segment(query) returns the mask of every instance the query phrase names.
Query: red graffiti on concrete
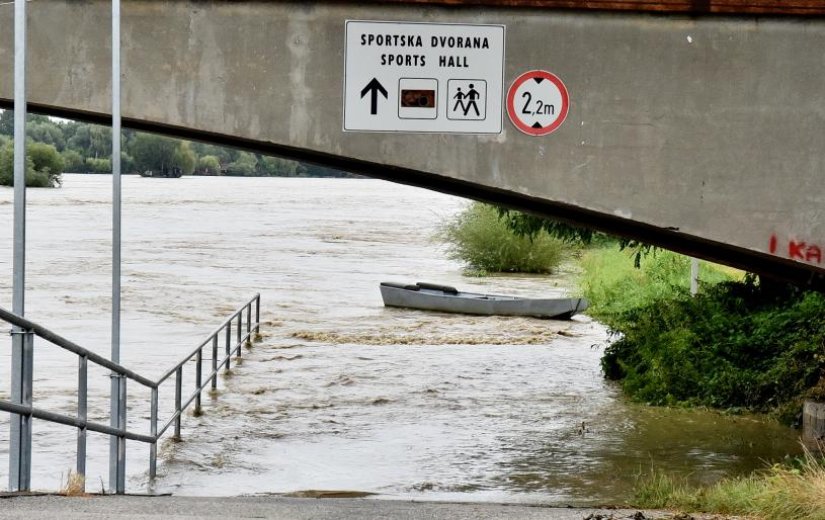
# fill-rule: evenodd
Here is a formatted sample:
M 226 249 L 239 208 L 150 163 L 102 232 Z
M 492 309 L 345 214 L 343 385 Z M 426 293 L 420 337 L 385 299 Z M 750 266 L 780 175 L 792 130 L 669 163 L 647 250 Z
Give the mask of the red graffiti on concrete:
M 814 264 L 823 264 L 823 246 L 814 243 L 793 239 L 787 240 L 787 249 L 780 248 L 780 239 L 774 233 L 769 240 L 769 253 L 781 255 L 786 251 L 786 256 L 791 259 Z M 783 240 L 781 245 L 785 245 Z

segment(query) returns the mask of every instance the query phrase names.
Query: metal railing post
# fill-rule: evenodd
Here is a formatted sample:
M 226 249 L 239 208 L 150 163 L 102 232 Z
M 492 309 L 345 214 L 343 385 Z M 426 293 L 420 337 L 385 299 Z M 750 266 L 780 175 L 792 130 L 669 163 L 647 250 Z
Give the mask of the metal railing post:
M 237 328 L 236 335 L 237 340 L 236 342 L 237 354 L 238 358 L 242 356 L 242 321 L 243 313 L 241 309 L 237 316 Z
M 10 489 L 16 491 L 29 491 L 31 483 L 32 433 L 32 415 L 11 416 L 11 432 L 9 456 L 10 470 Z M 33 399 L 33 346 L 34 334 L 28 330 L 13 330 L 13 343 L 12 370 L 12 388 L 11 397 L 13 403 L 31 407 Z
M 255 299 L 256 305 L 256 325 L 255 329 L 257 334 L 261 333 L 260 332 L 260 294 L 258 294 Z
M 87 431 L 85 424 L 87 419 L 88 359 L 85 355 L 77 358 L 79 362 L 78 371 L 78 393 L 77 418 L 84 426 L 79 428 L 77 434 L 77 448 L 76 473 L 85 478 L 86 470 L 86 459 Z
M 212 338 L 212 376 L 211 387 L 213 391 L 217 390 L 218 355 L 218 334 L 216 333 Z
M 246 325 L 247 341 L 248 345 L 251 345 L 253 339 L 251 334 L 252 326 L 252 304 L 251 302 L 246 306 L 247 312 L 247 327 Z
M 126 438 L 124 434 L 127 430 L 127 386 L 128 378 L 124 375 L 119 376 L 119 390 L 118 394 L 119 400 L 118 407 L 119 413 L 118 424 L 122 434 L 117 437 L 117 469 L 116 494 L 125 494 L 126 458 Z
M 181 411 L 182 397 L 182 367 L 178 367 L 176 371 L 175 403 L 175 409 L 177 416 L 175 420 L 175 427 L 174 438 L 179 441 L 181 437 L 181 417 L 182 409 Z
M 149 473 L 150 479 L 155 479 L 157 472 L 157 433 L 158 411 L 158 387 L 152 387 L 151 392 L 150 430 L 150 436 L 156 440 L 150 445 L 150 450 Z
M 201 412 L 201 397 L 202 375 L 202 351 L 203 350 L 199 349 L 196 356 L 196 382 L 195 386 L 197 390 L 197 394 L 195 402 L 195 414 L 200 416 Z
M 232 322 L 231 320 L 227 322 L 226 333 L 226 343 L 225 347 L 226 355 L 226 360 L 225 367 L 227 371 L 231 369 L 231 338 Z
M 174 438 L 180 441 L 183 412 L 194 402 L 196 414 L 202 412 L 203 348 L 212 340 L 212 388 L 217 388 L 217 375 L 222 362 L 217 361 L 221 331 L 226 328 L 226 370 L 230 369 L 232 352 L 237 349 L 240 357 L 242 349 L 243 318 L 246 311 L 247 338 L 253 329 L 251 321 L 252 301 L 258 301 L 257 297 L 248 301 L 202 343 L 179 363 L 171 368 L 158 379 L 153 381 L 116 363 L 82 347 L 23 317 L 0 307 L 0 320 L 10 323 L 15 329 L 13 346 L 21 347 L 23 352 L 13 359 L 13 371 L 17 376 L 17 386 L 13 386 L 10 400 L 0 399 L 0 410 L 11 414 L 13 418 L 20 419 L 17 431 L 12 420 L 12 433 L 18 434 L 18 441 L 26 437 L 31 438 L 31 425 L 33 418 L 77 428 L 76 471 L 84 480 L 87 467 L 89 431 L 106 434 L 114 441 L 110 459 L 110 493 L 124 494 L 126 484 L 126 457 L 127 439 L 150 444 L 149 477 L 155 480 L 157 473 L 157 444 L 164 433 L 174 425 Z M 33 354 L 35 335 L 78 356 L 77 389 L 77 407 L 76 416 L 52 412 L 32 406 Z M 88 380 L 88 362 L 109 370 L 112 381 L 112 393 L 116 400 L 117 414 L 110 418 L 110 426 L 89 419 Z M 150 435 L 141 435 L 128 430 L 127 412 L 128 408 L 128 378 L 151 390 Z M 10 468 L 16 473 L 9 476 L 10 487 L 19 486 L 21 491 L 30 488 L 31 462 L 31 445 L 18 442 L 17 451 L 9 449 Z M 160 385 L 175 375 L 175 414 L 161 428 L 158 423 Z M 194 358 L 197 364 L 195 377 L 196 391 L 183 399 L 183 373 L 185 366 Z M 238 343 L 233 346 L 233 322 L 237 328 Z

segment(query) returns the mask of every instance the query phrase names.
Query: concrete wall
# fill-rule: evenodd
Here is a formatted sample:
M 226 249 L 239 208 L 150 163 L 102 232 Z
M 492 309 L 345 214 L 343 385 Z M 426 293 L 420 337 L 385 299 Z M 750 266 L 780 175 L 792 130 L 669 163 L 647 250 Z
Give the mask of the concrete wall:
M 163 127 L 175 133 L 281 153 L 404 182 L 500 202 L 634 236 L 725 263 L 819 284 L 825 274 L 825 89 L 825 20 L 728 18 L 558 12 L 523 9 L 405 7 L 336 3 L 125 1 L 123 8 L 123 112 L 129 123 L 144 128 Z M 539 138 L 522 135 L 505 117 L 503 133 L 495 136 L 343 133 L 342 104 L 344 21 L 348 19 L 506 24 L 505 88 L 523 71 L 543 68 L 561 76 L 570 92 L 571 106 L 567 120 L 555 133 Z M 103 115 L 110 107 L 109 2 L 69 0 L 40 0 L 29 4 L 29 100 L 40 107 Z M 0 102 L 12 98 L 12 8 L 0 5 Z

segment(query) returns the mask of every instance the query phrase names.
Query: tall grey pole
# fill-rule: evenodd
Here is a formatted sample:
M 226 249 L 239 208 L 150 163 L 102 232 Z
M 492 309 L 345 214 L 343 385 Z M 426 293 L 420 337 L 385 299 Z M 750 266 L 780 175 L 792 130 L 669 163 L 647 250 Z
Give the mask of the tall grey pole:
M 112 0 L 112 29 L 111 33 L 112 55 L 112 149 L 113 211 L 112 276 L 112 328 L 111 361 L 120 364 L 121 300 L 121 127 L 121 69 L 120 0 Z M 110 489 L 119 495 L 125 493 L 125 438 L 112 436 L 110 440 L 110 472 L 109 481 Z M 110 422 L 113 428 L 125 429 L 126 421 L 125 395 L 121 395 L 124 390 L 120 375 L 111 374 L 111 415 Z
M 15 47 L 14 64 L 14 195 L 13 252 L 13 294 L 12 311 L 20 316 L 24 316 L 25 290 L 26 209 L 25 171 L 27 163 L 26 156 L 26 7 L 26 0 L 16 0 L 14 15 Z M 12 415 L 10 428 L 9 477 L 9 488 L 13 491 L 28 491 L 30 487 L 31 457 L 31 416 Z M 12 328 L 12 358 L 11 391 L 12 402 L 30 406 L 32 401 L 32 380 L 33 346 L 31 334 L 17 327 Z

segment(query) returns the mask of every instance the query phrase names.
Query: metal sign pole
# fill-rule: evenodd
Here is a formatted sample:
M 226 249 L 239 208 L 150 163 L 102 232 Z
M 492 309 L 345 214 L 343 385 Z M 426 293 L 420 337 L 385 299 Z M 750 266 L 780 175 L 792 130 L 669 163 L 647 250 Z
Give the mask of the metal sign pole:
M 14 195 L 13 262 L 13 313 L 24 316 L 25 299 L 26 199 L 25 172 L 27 163 L 26 154 L 26 0 L 16 0 L 14 20 L 15 34 L 14 85 Z M 31 416 L 12 415 L 10 431 L 9 474 L 9 488 L 13 491 L 28 491 L 30 487 L 31 453 Z M 31 335 L 18 327 L 12 327 L 12 352 L 11 397 L 14 404 L 31 405 L 33 345 Z
M 120 24 L 120 0 L 112 0 L 112 146 L 113 206 L 112 281 L 112 328 L 111 361 L 120 364 L 121 258 L 121 98 L 121 62 L 120 49 L 121 45 Z M 119 495 L 125 493 L 125 461 L 126 439 L 121 436 L 111 436 L 110 441 L 110 472 L 109 481 L 110 489 Z M 110 422 L 112 427 L 125 430 L 126 422 L 126 414 L 124 387 L 121 383 L 121 376 L 113 373 L 111 377 L 111 411 Z

